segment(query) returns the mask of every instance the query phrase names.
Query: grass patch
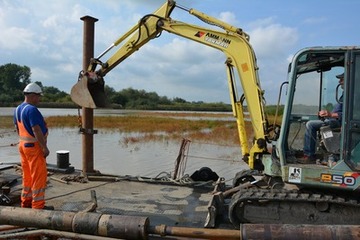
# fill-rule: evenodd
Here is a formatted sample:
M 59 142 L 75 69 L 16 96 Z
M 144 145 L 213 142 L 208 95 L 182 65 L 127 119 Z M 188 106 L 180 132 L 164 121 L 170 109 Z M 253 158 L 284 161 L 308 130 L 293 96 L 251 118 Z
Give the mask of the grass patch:
M 13 117 L 11 116 L 0 116 L 0 128 L 7 128 L 5 129 L 11 128 L 15 128 L 14 125 L 13 121 Z

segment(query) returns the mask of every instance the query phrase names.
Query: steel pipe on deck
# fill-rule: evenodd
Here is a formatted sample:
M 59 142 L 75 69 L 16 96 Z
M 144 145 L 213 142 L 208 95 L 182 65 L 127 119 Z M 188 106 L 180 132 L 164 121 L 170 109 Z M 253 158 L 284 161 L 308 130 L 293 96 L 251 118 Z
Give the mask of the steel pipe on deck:
M 26 208 L 10 207 L 4 207 L 0 206 L 0 225 L 12 225 L 37 228 L 42 229 L 48 229 L 64 231 L 90 235 L 126 239 L 147 239 L 147 230 L 149 223 L 148 217 L 138 217 L 118 215 L 111 215 L 95 213 L 81 212 L 76 213 L 74 212 L 54 211 L 44 210 L 35 210 Z
M 225 239 L 229 240 L 233 239 L 240 240 L 240 230 L 222 229 L 218 229 L 198 228 L 176 227 L 169 226 L 163 225 L 159 225 L 157 226 L 149 226 L 148 232 L 152 234 L 159 235 L 162 237 L 170 236 L 183 237 L 194 239 Z
M 148 217 L 113 215 L 85 212 L 72 212 L 41 210 L 36 210 L 24 208 L 8 207 L 0 206 L 0 225 L 13 225 L 17 226 L 56 230 L 94 236 L 109 237 L 120 239 L 146 239 L 150 236 L 157 236 L 173 238 L 174 237 L 188 237 L 200 239 L 236 239 L 243 240 L 250 239 L 257 240 L 269 239 L 285 240 L 290 239 L 294 240 L 301 239 L 315 240 L 322 239 L 345 240 L 350 239 L 357 239 L 360 234 L 360 225 L 301 225 L 279 224 L 240 224 L 240 230 L 174 227 L 163 225 L 151 226 Z
M 149 231 L 163 237 L 169 236 L 186 237 L 194 239 L 228 239 L 249 240 L 247 239 L 256 240 L 270 240 L 274 239 L 279 240 L 304 240 L 302 239 L 312 240 L 327 239 L 338 240 L 359 239 L 360 233 L 360 226 L 356 225 L 300 225 L 278 224 L 240 224 L 240 230 L 214 229 L 182 228 L 184 227 L 171 227 L 163 225 L 152 227 L 151 226 Z
M 66 239 L 87 240 L 94 240 L 94 236 L 92 235 L 88 235 L 70 232 L 61 231 L 44 229 L 39 229 L 41 230 L 32 230 L 24 231 L 13 233 L 8 233 L 2 234 L 0 231 L 0 239 L 4 240 L 5 239 L 13 240 L 16 239 L 40 239 L 40 237 L 50 237 L 51 239 L 55 239 L 52 237 L 56 237 L 56 239 L 60 238 L 61 239 Z M 96 240 L 114 240 L 114 238 L 96 236 Z
M 327 239 L 338 240 L 359 239 L 360 233 L 360 225 L 301 225 L 279 224 L 241 224 L 240 229 L 241 235 L 240 239 L 273 239 L 284 240 L 288 239 L 295 240 L 301 240 L 305 239 L 310 240 Z

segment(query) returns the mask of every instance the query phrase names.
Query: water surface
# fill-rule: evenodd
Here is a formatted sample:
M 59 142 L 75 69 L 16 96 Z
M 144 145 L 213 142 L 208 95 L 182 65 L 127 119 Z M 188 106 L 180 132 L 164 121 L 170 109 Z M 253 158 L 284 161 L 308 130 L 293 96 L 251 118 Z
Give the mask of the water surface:
M 155 177 L 164 172 L 173 174 L 175 167 L 175 161 L 179 153 L 182 139 L 173 140 L 173 141 L 168 140 L 128 143 L 125 139 L 135 133 L 125 133 L 115 130 L 97 129 L 99 133 L 94 135 L 94 168 L 104 173 L 123 175 L 136 175 L 150 177 Z M 229 180 L 240 170 L 247 168 L 247 166 L 241 159 L 240 147 L 200 143 L 202 142 L 191 141 L 185 157 L 186 161 L 183 165 L 184 173 L 190 175 L 195 171 L 205 166 L 209 167 L 219 175 Z M 48 145 L 51 152 L 47 160 L 51 164 L 57 164 L 57 156 L 56 151 L 63 150 L 69 151 L 69 160 L 71 165 L 82 170 L 82 137 L 77 128 L 52 128 L 49 130 Z M 18 140 L 16 133 L 12 130 L 0 128 L 0 162 L 4 163 L 19 162 L 19 156 L 16 144 Z M 78 114 L 76 109 L 40 109 L 44 116 L 74 115 Z M 109 115 L 129 114 L 132 111 L 120 110 L 106 110 L 98 111 L 98 108 L 94 114 Z M 12 115 L 13 108 L 2 108 L 1 115 Z

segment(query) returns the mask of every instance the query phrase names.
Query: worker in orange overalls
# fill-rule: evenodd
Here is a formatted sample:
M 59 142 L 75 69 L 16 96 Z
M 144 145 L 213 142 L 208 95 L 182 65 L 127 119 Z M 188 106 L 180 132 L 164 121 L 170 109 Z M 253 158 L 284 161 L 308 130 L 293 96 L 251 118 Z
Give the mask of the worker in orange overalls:
M 42 89 L 35 83 L 29 83 L 23 91 L 25 98 L 24 102 L 17 107 L 14 113 L 14 122 L 20 139 L 19 150 L 21 158 L 21 163 L 23 174 L 23 187 L 21 197 L 21 207 L 27 208 L 52 210 L 54 207 L 45 206 L 45 193 L 47 178 L 47 174 L 46 157 L 50 154 L 47 144 L 47 140 L 48 130 L 46 124 L 42 115 L 36 106 L 40 102 L 40 98 L 42 95 Z

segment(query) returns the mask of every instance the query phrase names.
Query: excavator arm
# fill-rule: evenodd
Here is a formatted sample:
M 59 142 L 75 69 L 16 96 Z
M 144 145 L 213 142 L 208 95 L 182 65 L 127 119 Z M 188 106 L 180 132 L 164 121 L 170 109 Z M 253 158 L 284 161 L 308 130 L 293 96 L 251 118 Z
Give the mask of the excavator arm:
M 226 56 L 226 65 L 230 97 L 234 116 L 237 120 L 237 124 L 243 158 L 253 170 L 256 156 L 267 152 L 266 142 L 269 138 L 268 122 L 265 115 L 264 108 L 265 104 L 258 76 L 258 69 L 255 54 L 249 42 L 249 36 L 240 29 L 193 9 L 188 9 L 177 6 L 174 1 L 168 1 L 152 14 L 147 15 L 142 18 L 137 25 L 133 27 L 125 34 L 117 40 L 105 51 L 98 57 L 92 60 L 86 72 L 82 72 L 79 78 L 79 82 L 74 86 L 71 92 L 72 100 L 80 106 L 91 108 L 102 107 L 100 106 L 103 101 L 96 101 L 97 97 L 97 87 L 103 86 L 103 78 L 106 74 L 145 44 L 154 38 L 158 37 L 164 30 L 168 32 L 197 42 L 222 51 Z M 175 7 L 179 7 L 209 24 L 214 25 L 224 30 L 219 31 L 190 24 L 174 20 L 169 17 Z M 247 132 L 245 127 L 244 106 L 244 100 L 246 101 L 251 120 L 254 137 L 254 140 L 251 148 L 249 147 Z M 105 63 L 99 60 L 104 55 L 111 49 L 122 43 L 122 45 Z M 240 80 L 244 95 L 239 97 L 236 85 L 236 77 Z M 87 87 L 90 91 L 85 91 Z

